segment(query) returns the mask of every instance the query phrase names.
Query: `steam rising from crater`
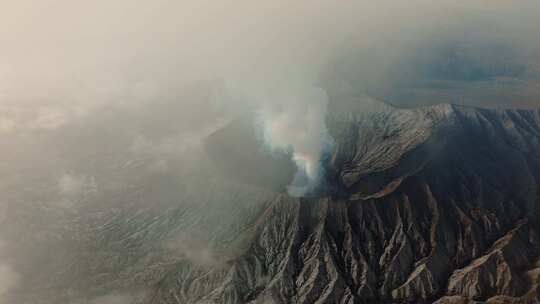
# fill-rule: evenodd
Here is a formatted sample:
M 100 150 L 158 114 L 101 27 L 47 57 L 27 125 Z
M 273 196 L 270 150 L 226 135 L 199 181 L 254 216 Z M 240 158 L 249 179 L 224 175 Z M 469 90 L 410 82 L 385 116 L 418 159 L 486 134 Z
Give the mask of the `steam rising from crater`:
M 296 196 L 301 196 L 313 190 L 320 184 L 323 174 L 321 163 L 323 155 L 332 146 L 332 141 L 328 133 L 325 121 L 328 99 L 326 92 L 320 88 L 314 87 L 302 87 L 277 96 L 265 102 L 258 112 L 258 116 L 262 127 L 265 142 L 274 150 L 284 150 L 291 153 L 291 157 L 297 167 L 297 173 L 288 189 L 290 194 Z

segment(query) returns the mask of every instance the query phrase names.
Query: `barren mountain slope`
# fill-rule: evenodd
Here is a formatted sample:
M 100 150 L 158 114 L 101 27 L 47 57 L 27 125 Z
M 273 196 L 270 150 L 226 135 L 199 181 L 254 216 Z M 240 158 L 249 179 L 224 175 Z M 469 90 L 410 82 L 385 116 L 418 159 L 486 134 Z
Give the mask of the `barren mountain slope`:
M 494 303 L 533 303 L 540 301 L 539 272 L 540 249 L 538 218 L 540 171 L 540 110 L 491 110 L 442 105 L 411 110 L 396 109 L 380 104 L 358 114 L 333 114 L 327 121 L 336 143 L 327 164 L 328 187 L 311 197 L 294 198 L 278 193 L 261 211 L 248 230 L 249 237 L 244 250 L 225 262 L 217 265 L 200 265 L 186 261 L 176 263 L 156 285 L 148 303 L 433 303 L 471 303 L 475 301 Z

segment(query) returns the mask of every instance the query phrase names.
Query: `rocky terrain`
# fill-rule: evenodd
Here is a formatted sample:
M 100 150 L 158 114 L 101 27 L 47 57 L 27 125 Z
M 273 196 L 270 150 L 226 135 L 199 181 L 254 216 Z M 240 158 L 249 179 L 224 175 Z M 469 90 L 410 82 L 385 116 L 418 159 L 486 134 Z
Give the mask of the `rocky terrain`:
M 327 122 L 336 144 L 327 164 L 327 187 L 314 195 L 296 199 L 278 191 L 261 209 L 243 231 L 244 249 L 214 265 L 181 261 L 170 267 L 164 277 L 155 284 L 147 303 L 450 303 L 540 303 L 540 248 L 538 220 L 540 173 L 540 110 L 488 110 L 449 105 L 440 105 L 410 110 L 392 108 L 381 103 L 357 114 L 332 114 Z
M 540 303 L 539 185 L 540 181 L 540 110 L 497 110 L 448 105 L 439 105 L 413 109 L 399 109 L 375 101 L 344 111 L 332 109 L 326 123 L 335 142 L 332 153 L 324 159 L 326 180 L 319 190 L 304 197 L 290 197 L 285 189 L 294 173 L 294 165 L 285 154 L 270 155 L 260 144 L 249 120 L 237 120 L 208 136 L 204 150 L 190 149 L 184 152 L 138 149 L 117 140 L 124 137 L 114 133 L 94 144 L 94 125 L 90 125 L 87 138 L 84 132 L 72 132 L 78 142 L 89 142 L 76 153 L 58 144 L 49 149 L 27 149 L 28 156 L 13 154 L 14 160 L 29 164 L 24 171 L 17 166 L 1 190 L 10 203 L 2 220 L 2 241 L 12 247 L 0 246 L 0 262 L 13 264 L 13 288 L 2 299 L 9 303 L 42 304 L 122 304 L 363 303 Z M 54 156 L 44 169 L 33 165 L 33 151 Z M 73 174 L 51 180 L 50 167 L 71 167 Z M 42 141 L 57 142 L 70 146 L 71 137 L 62 135 L 60 141 L 43 137 Z M 92 149 L 92 145 L 107 147 L 107 151 Z

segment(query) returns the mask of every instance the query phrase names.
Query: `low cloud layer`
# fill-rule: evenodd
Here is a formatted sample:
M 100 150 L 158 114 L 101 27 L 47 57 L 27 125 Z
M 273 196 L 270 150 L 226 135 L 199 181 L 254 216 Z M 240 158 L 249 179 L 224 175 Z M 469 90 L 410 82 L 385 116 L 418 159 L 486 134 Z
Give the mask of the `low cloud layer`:
M 95 1 L 80 6 L 66 0 L 24 1 L 9 3 L 0 13 L 3 56 L 0 61 L 0 137 L 19 132 L 52 131 L 85 121 L 90 116 L 121 114 L 117 121 L 121 125 L 126 113 L 138 113 L 139 118 L 158 121 L 165 115 L 177 115 L 177 121 L 183 125 L 183 136 L 194 142 L 212 126 L 250 110 L 263 113 L 262 126 L 269 143 L 281 148 L 293 148 L 296 163 L 308 171 L 308 179 L 317 179 L 317 163 L 327 144 L 324 129 L 325 102 L 310 90 L 323 90 L 328 97 L 328 110 L 342 102 L 343 88 L 347 88 L 347 97 L 368 95 L 399 106 L 410 106 L 447 102 L 477 105 L 531 107 L 538 106 L 540 75 L 539 3 L 533 0 L 525 0 L 514 3 L 503 1 L 365 1 L 331 2 L 318 0 L 306 2 L 225 0 L 218 3 L 205 1 Z M 200 103 L 200 98 L 184 92 L 200 85 L 200 94 L 207 94 L 210 102 Z M 287 133 L 273 129 L 282 122 L 289 128 Z M 139 108 L 153 108 L 145 115 L 140 115 Z M 301 133 L 312 139 L 292 139 Z M 155 142 L 143 134 L 140 141 Z M 296 115 L 290 123 L 282 121 Z

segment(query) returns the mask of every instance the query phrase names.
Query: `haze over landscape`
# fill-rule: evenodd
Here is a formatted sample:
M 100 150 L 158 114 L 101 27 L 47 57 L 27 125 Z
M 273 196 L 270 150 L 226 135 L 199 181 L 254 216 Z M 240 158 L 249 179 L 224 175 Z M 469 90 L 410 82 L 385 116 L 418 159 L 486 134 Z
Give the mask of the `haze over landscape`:
M 343 303 L 537 303 L 540 298 L 538 219 L 540 168 L 540 1 L 333 1 L 126 1 L 21 0 L 2 3 L 0 16 L 0 303 L 42 304 L 213 303 Z

